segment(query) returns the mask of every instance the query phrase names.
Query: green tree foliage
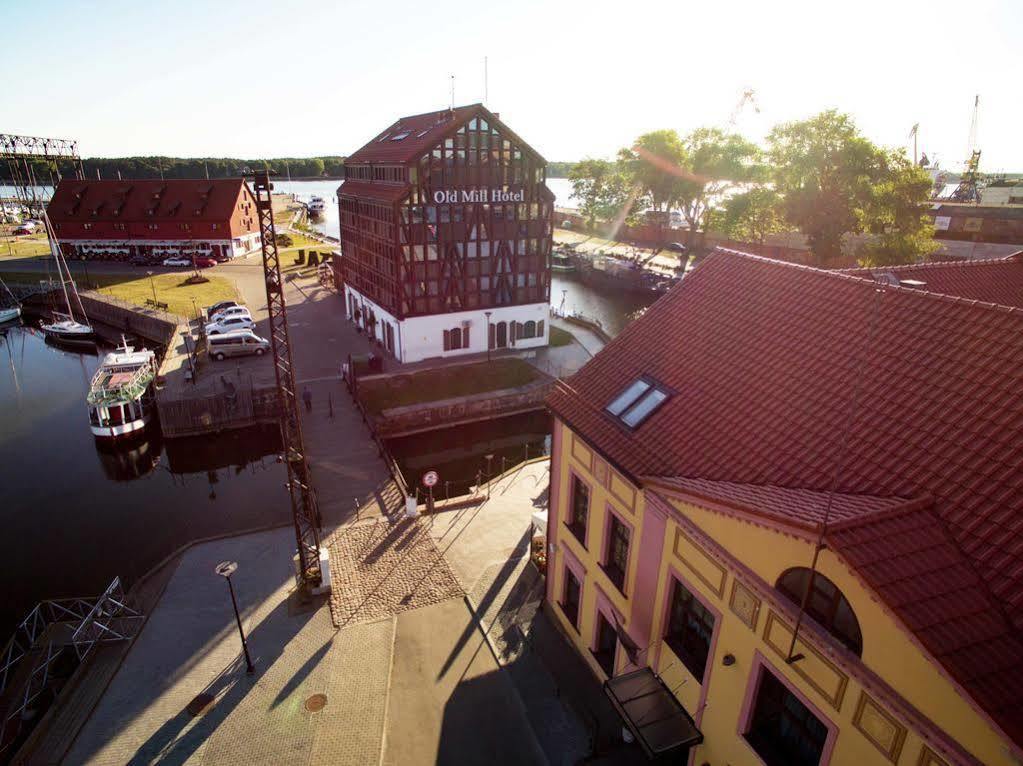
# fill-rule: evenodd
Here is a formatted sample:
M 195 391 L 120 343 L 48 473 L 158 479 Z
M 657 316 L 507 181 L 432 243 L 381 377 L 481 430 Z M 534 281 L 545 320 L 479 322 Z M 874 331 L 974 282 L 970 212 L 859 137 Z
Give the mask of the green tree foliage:
M 879 155 L 879 180 L 871 187 L 871 197 L 862 214 L 862 222 L 865 230 L 875 235 L 875 239 L 866 246 L 860 260 L 863 265 L 878 266 L 904 264 L 922 260 L 938 249 L 933 237 L 933 223 L 925 213 L 925 203 L 931 191 L 931 179 L 927 172 L 913 163 L 903 151 L 882 151 Z
M 572 162 L 561 162 L 553 161 L 548 163 L 547 170 L 547 178 L 570 178 L 572 169 L 578 163 Z
M 784 230 L 785 226 L 781 212 L 781 198 L 774 189 L 766 186 L 754 186 L 746 191 L 729 197 L 721 208 L 713 210 L 713 221 L 709 215 L 705 224 L 708 230 L 713 227 L 731 239 L 756 242 L 762 245 L 768 234 Z
M 592 229 L 598 220 L 613 221 L 630 218 L 634 209 L 631 203 L 631 185 L 620 164 L 600 159 L 586 159 L 573 166 L 569 176 L 573 189 L 572 196 L 580 202 L 580 211 Z
M 304 158 L 243 159 L 229 158 L 183 158 L 152 156 L 151 157 L 85 158 L 82 164 L 86 178 L 93 179 L 98 176 L 104 179 L 132 179 L 163 178 L 173 179 L 196 178 L 218 178 L 237 177 L 249 172 L 269 167 L 283 179 L 290 173 L 292 178 L 317 178 L 325 176 L 336 178 L 343 177 L 344 158 L 339 156 Z M 61 175 L 73 177 L 76 169 L 68 162 L 55 163 L 38 160 L 29 163 L 36 181 L 49 186 L 57 177 L 58 166 Z M 0 167 L 0 182 L 11 182 L 9 167 Z
M 623 170 L 642 193 L 642 199 L 656 211 L 668 211 L 679 196 L 680 178 L 686 175 L 687 161 L 686 148 L 676 130 L 666 129 L 644 134 L 637 139 L 631 148 L 623 148 L 619 153 L 619 162 Z
M 879 150 L 859 133 L 850 117 L 829 109 L 807 120 L 785 123 L 774 128 L 768 136 L 769 153 L 776 187 L 783 199 L 782 208 L 785 218 L 806 236 L 818 265 L 826 266 L 841 263 L 843 234 L 862 231 L 863 211 L 872 198 L 871 184 L 876 180 Z
M 870 232 L 876 235 L 876 240 L 867 248 L 866 257 L 872 263 L 904 263 L 920 259 L 933 250 L 923 213 L 930 191 L 930 182 L 925 183 L 926 173 L 912 165 L 903 153 L 883 150 L 862 136 L 849 116 L 830 109 L 807 120 L 778 125 L 768 137 L 775 187 L 782 196 L 782 210 L 787 221 L 801 230 L 807 238 L 818 265 L 829 266 L 842 262 L 842 237 L 848 233 Z
M 761 153 L 757 146 L 737 134 L 725 132 L 716 128 L 700 128 L 689 134 L 683 141 L 686 158 L 685 173 L 678 177 L 673 205 L 681 209 L 692 233 L 706 227 L 706 216 L 713 201 L 739 184 L 761 181 L 766 177 L 766 170 L 761 161 Z

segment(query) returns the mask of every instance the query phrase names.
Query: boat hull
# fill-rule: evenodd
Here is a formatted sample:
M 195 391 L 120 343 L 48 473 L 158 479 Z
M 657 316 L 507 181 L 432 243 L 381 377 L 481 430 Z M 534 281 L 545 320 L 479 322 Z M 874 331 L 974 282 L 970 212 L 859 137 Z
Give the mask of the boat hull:
M 152 415 L 147 413 L 141 418 L 115 425 L 102 425 L 90 424 L 91 433 L 98 439 L 105 440 L 123 439 L 134 435 L 146 429 L 152 419 Z
M 95 333 L 91 331 L 87 332 L 70 332 L 57 329 L 48 329 L 47 326 L 40 326 L 46 337 L 52 340 L 68 343 L 93 343 L 96 338 Z
M 14 308 L 0 309 L 0 324 L 16 320 L 21 316 L 21 311 L 20 307 L 12 307 Z

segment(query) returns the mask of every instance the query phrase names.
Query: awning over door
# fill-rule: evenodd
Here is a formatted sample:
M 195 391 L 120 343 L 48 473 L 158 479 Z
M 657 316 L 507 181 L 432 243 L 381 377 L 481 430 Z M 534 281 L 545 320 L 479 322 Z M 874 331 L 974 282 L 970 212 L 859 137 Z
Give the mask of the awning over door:
M 604 688 L 612 703 L 649 758 L 658 758 L 665 755 L 679 753 L 703 742 L 703 735 L 697 728 L 692 718 L 666 686 L 648 667 L 640 670 L 614 677 L 605 682 Z

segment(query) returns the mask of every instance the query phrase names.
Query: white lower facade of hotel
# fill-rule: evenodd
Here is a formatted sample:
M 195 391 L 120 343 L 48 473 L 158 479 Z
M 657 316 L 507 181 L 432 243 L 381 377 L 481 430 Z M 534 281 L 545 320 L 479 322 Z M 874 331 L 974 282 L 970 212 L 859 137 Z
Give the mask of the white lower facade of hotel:
M 458 356 L 487 352 L 489 334 L 494 336 L 493 349 L 527 349 L 545 347 L 549 342 L 550 306 L 546 303 L 505 306 L 407 318 L 400 320 L 350 286 L 344 285 L 344 295 L 347 318 L 358 325 L 389 354 L 404 363 L 417 362 L 429 358 Z M 488 320 L 491 330 L 488 334 Z
M 127 239 L 123 240 L 105 239 L 88 240 L 84 239 L 64 239 L 57 237 L 62 250 L 72 245 L 76 254 L 104 258 L 114 258 L 123 257 L 135 253 L 142 253 L 156 257 L 170 257 L 180 255 L 190 256 L 194 251 L 196 255 L 207 255 L 214 251 L 214 246 L 219 246 L 219 251 L 231 257 L 238 257 L 260 250 L 260 236 L 257 232 L 230 239 L 162 240 L 140 239 Z

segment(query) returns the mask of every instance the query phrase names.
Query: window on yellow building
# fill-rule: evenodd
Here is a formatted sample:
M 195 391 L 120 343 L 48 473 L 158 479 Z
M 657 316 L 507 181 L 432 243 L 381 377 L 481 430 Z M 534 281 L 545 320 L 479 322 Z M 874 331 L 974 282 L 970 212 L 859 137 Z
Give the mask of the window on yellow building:
M 698 599 L 676 578 L 673 584 L 666 642 L 694 677 L 702 683 L 707 665 L 715 623 L 714 615 L 700 603 Z
M 806 612 L 833 636 L 858 656 L 862 656 L 862 635 L 858 621 L 848 601 L 834 583 L 820 573 L 814 573 L 812 590 L 807 601 Z M 801 605 L 811 576 L 811 569 L 798 567 L 787 570 L 782 574 L 777 583 L 777 589 L 798 606 Z
M 614 627 L 598 608 L 597 613 L 598 628 L 597 635 L 597 644 L 593 651 L 594 657 L 609 678 L 614 675 L 614 663 L 617 644 L 617 633 Z
M 755 704 L 745 738 L 767 766 L 818 766 L 829 733 L 827 728 L 788 687 L 765 668 L 761 671 Z
M 571 570 L 566 566 L 564 570 L 564 593 L 561 605 L 562 611 L 574 627 L 578 630 L 578 623 L 579 607 L 581 600 L 581 585 Z
M 586 546 L 586 533 L 588 521 L 589 501 L 589 488 L 577 477 L 573 476 L 571 506 L 571 517 L 568 523 L 568 527 L 582 544 Z
M 630 536 L 630 529 L 611 512 L 607 546 L 603 568 L 608 577 L 620 591 L 624 592 L 624 584 L 628 566 L 628 559 Z

